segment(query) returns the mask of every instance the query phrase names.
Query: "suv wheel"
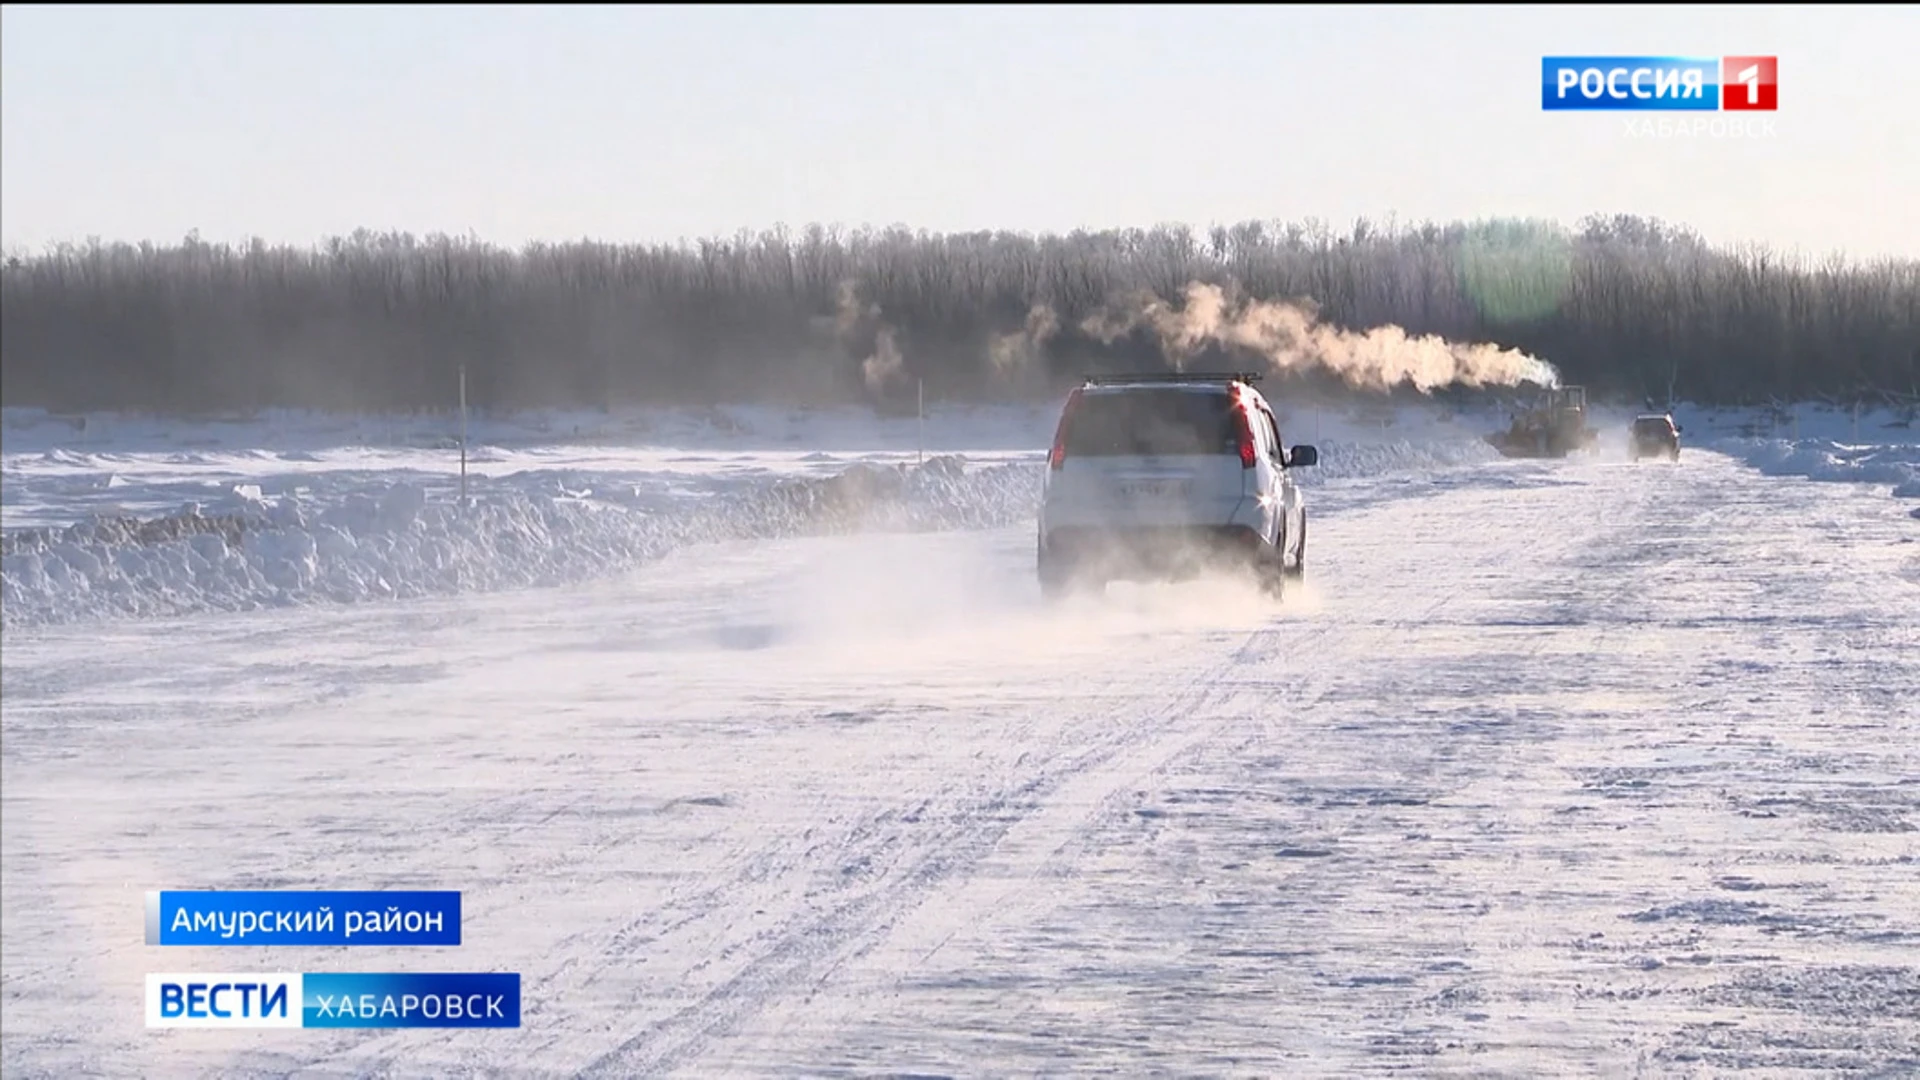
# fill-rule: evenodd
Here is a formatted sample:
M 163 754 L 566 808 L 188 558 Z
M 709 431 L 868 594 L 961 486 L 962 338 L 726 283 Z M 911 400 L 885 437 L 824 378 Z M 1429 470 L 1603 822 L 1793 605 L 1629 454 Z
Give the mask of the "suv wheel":
M 1298 541 L 1298 551 L 1293 564 L 1285 569 L 1285 576 L 1289 579 L 1296 582 L 1303 580 L 1305 571 L 1305 559 L 1307 551 L 1308 533 L 1307 518 L 1303 510 L 1300 521 L 1300 531 Z

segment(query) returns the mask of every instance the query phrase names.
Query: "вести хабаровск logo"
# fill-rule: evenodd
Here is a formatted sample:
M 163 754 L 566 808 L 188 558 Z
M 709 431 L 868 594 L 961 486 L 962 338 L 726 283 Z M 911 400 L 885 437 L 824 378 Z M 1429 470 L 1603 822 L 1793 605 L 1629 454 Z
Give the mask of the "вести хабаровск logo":
M 192 1027 L 199 1028 L 511 1028 L 520 1026 L 520 976 L 516 973 L 474 972 L 401 973 L 153 973 L 146 976 L 145 1025 L 150 1028 Z

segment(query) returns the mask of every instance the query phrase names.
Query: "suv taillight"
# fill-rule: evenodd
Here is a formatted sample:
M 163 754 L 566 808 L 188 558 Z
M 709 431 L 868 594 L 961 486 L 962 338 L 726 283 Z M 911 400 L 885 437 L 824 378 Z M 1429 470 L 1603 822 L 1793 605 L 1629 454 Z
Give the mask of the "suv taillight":
M 1066 442 L 1073 413 L 1082 398 L 1082 389 L 1076 388 L 1070 393 L 1057 425 L 1056 432 L 1049 458 L 1049 466 L 1051 470 L 1060 470 L 1063 466 L 1066 454 Z
M 1243 469 L 1250 469 L 1255 466 L 1257 454 L 1255 441 L 1252 429 L 1249 407 L 1244 400 L 1238 400 L 1233 408 L 1235 426 L 1238 439 L 1238 452 Z

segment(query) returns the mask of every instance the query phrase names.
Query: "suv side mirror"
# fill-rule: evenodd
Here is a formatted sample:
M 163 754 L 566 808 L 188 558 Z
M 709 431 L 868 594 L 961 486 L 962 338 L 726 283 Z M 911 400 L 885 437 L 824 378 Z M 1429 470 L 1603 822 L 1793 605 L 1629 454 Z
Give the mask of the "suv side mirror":
M 1288 456 L 1288 465 L 1295 468 L 1313 466 L 1317 464 L 1318 460 L 1317 450 L 1314 446 L 1302 444 L 1293 447 Z
M 1684 427 L 1678 424 L 1674 424 L 1674 430 L 1677 435 L 1684 432 Z

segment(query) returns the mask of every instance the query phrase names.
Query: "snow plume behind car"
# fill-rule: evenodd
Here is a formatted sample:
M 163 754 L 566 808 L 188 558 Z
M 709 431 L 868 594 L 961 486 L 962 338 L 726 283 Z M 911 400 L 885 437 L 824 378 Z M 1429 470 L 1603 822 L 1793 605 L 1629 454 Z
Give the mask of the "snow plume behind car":
M 686 627 L 679 647 L 755 652 L 775 648 L 831 655 L 841 665 L 853 655 L 877 681 L 891 669 L 924 667 L 930 656 L 948 656 L 956 669 L 1054 654 L 1094 654 L 1115 640 L 1179 630 L 1250 631 L 1277 618 L 1300 618 L 1318 611 L 1318 593 L 1304 587 L 1277 605 L 1228 575 L 1203 575 L 1179 584 L 1114 583 L 1105 596 L 1043 605 L 1031 578 L 1032 540 L 1026 529 L 1015 527 L 983 537 L 966 533 L 869 535 L 854 547 L 826 537 L 785 540 L 790 571 L 774 579 L 763 574 L 764 549 L 741 544 L 737 550 L 742 589 L 723 625 Z

